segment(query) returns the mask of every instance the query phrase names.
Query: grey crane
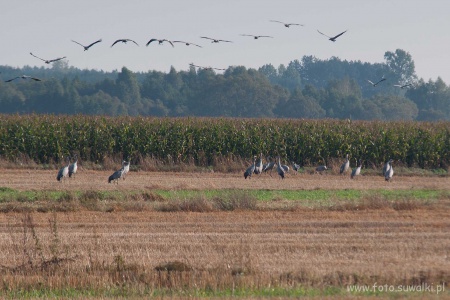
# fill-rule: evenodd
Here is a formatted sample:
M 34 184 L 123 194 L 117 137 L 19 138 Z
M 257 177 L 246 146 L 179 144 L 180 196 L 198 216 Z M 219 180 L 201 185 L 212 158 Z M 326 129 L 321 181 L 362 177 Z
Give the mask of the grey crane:
M 322 175 L 323 172 L 327 170 L 328 170 L 327 163 L 325 159 L 321 156 L 320 156 L 325 164 L 324 165 L 320 165 L 315 169 L 315 173 L 318 173 Z
M 263 172 L 265 173 L 269 171 L 270 171 L 269 174 L 272 177 L 271 173 L 275 164 L 275 163 L 269 155 L 268 159 L 269 159 L 268 163 L 263 165 Z
M 284 179 L 286 171 L 285 170 L 281 164 L 280 160 L 280 156 L 278 156 L 277 168 L 277 172 L 280 177 L 282 178 L 280 179 Z
M 353 169 L 351 175 L 351 179 L 352 179 L 356 176 L 360 175 L 361 168 L 362 166 L 362 161 L 360 160 L 358 161 L 357 159 L 357 167 Z
M 316 167 L 315 171 L 320 174 L 322 174 L 323 171 L 328 170 L 327 166 L 325 165 L 321 165 L 317 167 Z
M 192 43 L 190 42 L 180 41 L 176 40 L 178 41 L 171 41 L 174 43 L 182 43 L 186 45 L 187 46 L 193 45 L 201 48 L 203 47 L 197 44 Z
M 128 42 L 132 42 L 138 46 L 139 46 L 138 43 L 131 39 L 119 39 L 115 41 L 111 46 L 112 47 L 116 44 L 120 42 L 124 43 L 125 45 Z
M 335 42 L 337 38 L 341 36 L 342 35 L 348 31 L 346 29 L 345 31 L 340 33 L 335 36 L 331 37 L 323 33 L 318 30 L 317 30 L 319 33 L 329 38 L 330 41 Z
M 340 170 L 340 174 L 342 174 L 346 172 L 347 172 L 347 169 L 348 171 L 350 165 L 349 156 L 350 155 L 346 154 L 346 158 L 345 162 L 341 165 Z
M 241 36 L 249 36 L 255 38 L 253 39 L 266 38 L 273 38 L 272 36 L 260 35 L 253 35 L 245 34 L 241 34 Z
M 226 69 L 218 68 L 210 67 L 206 67 L 195 65 L 191 63 L 190 65 L 189 63 L 190 66 L 195 67 L 206 70 L 224 70 Z
M 30 51 L 30 55 L 32 55 L 32 56 L 37 58 L 43 61 L 47 64 L 51 64 L 50 63 L 58 61 L 66 58 L 65 56 L 63 57 L 58 58 L 54 59 L 48 60 L 43 59 L 35 55 L 31 52 Z
M 380 83 L 386 80 L 387 79 L 383 76 L 381 79 L 375 82 L 373 82 L 369 80 L 366 80 L 374 87 L 375 87 Z
M 64 178 L 66 178 L 68 176 L 69 170 L 70 161 L 70 157 L 67 157 L 67 165 L 59 169 L 61 170 L 58 171 L 57 178 L 56 176 L 57 181 L 63 182 Z
M 17 79 L 29 79 L 35 81 L 42 81 L 42 80 L 38 78 L 25 75 L 21 75 L 23 76 L 18 76 L 14 78 L 7 80 L 4 82 L 9 82 L 13 81 Z
M 253 164 L 248 168 L 247 169 L 244 173 L 244 178 L 247 179 L 247 176 L 250 180 L 253 173 L 254 173 L 255 169 L 256 156 L 254 156 L 253 159 Z
M 285 173 L 289 173 L 290 169 L 288 165 L 286 165 L 282 164 L 281 166 L 285 172 Z
M 300 165 L 297 164 L 293 161 L 291 162 L 293 170 L 297 172 L 298 173 L 300 169 Z
M 80 43 L 76 41 L 72 40 L 71 41 L 83 47 L 84 48 L 84 52 L 85 51 L 89 50 L 89 48 L 98 43 L 102 42 L 102 39 L 100 39 L 96 41 L 86 46 L 85 46 Z
M 231 43 L 232 43 L 232 41 L 226 40 L 218 39 L 207 37 L 202 37 L 200 38 L 207 39 L 208 39 L 212 41 L 212 43 L 226 42 Z
M 69 178 L 70 177 L 75 176 L 75 175 L 77 171 L 77 166 L 78 158 L 76 153 L 74 157 L 75 161 L 71 164 L 70 165 L 68 171 Z
M 257 174 L 261 175 L 263 168 L 262 154 L 261 152 L 260 156 L 256 162 L 255 165 L 254 173 Z
M 123 173 L 122 175 L 124 181 L 126 176 L 125 175 L 129 172 L 130 166 L 130 161 L 123 161 L 122 163 Z
M 390 168 L 393 161 L 394 160 L 390 159 L 384 164 L 382 171 L 382 175 L 385 176 L 386 173 L 389 169 Z
M 159 45 L 161 45 L 165 42 L 168 42 L 173 48 L 174 46 L 172 42 L 172 41 L 165 39 L 159 39 L 153 38 L 151 39 L 147 42 L 146 46 L 149 46 L 149 44 L 155 41 L 158 41 Z
M 392 179 L 394 172 L 392 165 L 393 160 L 391 160 L 393 159 L 389 160 L 387 164 L 388 164 L 386 171 L 384 174 L 385 178 L 385 180 L 389 182 Z
M 274 20 L 270 20 L 270 22 L 274 22 L 283 24 L 286 28 L 289 28 L 291 26 L 304 26 L 303 24 L 293 23 L 285 23 L 280 21 Z
M 412 86 L 412 84 L 410 83 L 402 85 L 400 84 L 396 84 L 392 86 L 398 87 L 402 89 L 406 88 L 410 86 Z
M 109 175 L 108 182 L 109 183 L 111 183 L 113 181 L 114 184 L 114 180 L 118 185 L 119 179 L 122 177 L 124 170 L 123 166 L 122 168 L 116 171 L 110 176 Z

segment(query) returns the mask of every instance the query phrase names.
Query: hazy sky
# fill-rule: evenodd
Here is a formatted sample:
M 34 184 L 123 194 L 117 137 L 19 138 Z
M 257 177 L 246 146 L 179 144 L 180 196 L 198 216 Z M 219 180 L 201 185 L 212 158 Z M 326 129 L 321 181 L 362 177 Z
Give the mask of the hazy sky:
M 441 77 L 446 83 L 450 83 L 450 1 L 442 0 L 419 1 L 415 0 L 378 0 L 374 1 L 358 0 L 224 0 L 220 1 L 208 0 L 160 0 L 86 0 L 68 1 L 64 0 L 16 1 L 0 0 L 2 15 L 0 22 L 1 31 L 0 64 L 16 67 L 29 66 L 47 66 L 45 63 L 31 56 L 30 52 L 45 59 L 67 56 L 68 65 L 83 69 L 119 70 L 124 66 L 135 72 L 140 71 L 157 70 L 167 72 L 172 65 L 178 70 L 188 70 L 189 63 L 226 69 L 229 65 L 241 65 L 254 68 L 270 63 L 276 67 L 309 54 L 324 60 L 334 56 L 343 59 L 374 63 L 384 61 L 384 53 L 400 48 L 410 53 L 415 63 L 417 75 L 426 80 Z M 169 44 L 159 45 L 154 43 L 144 46 L 151 38 L 179 40 L 200 44 L 203 48 L 178 44 L 173 49 Z M 71 41 L 72 39 L 86 45 L 100 38 L 104 40 L 87 51 Z M 120 43 L 111 48 L 111 44 L 118 38 L 131 38 L 141 46 Z M 316 30 L 332 36 L 348 29 L 334 44 Z M 213 44 L 199 36 L 230 40 L 234 42 Z M 281 24 L 268 21 L 275 20 L 306 25 L 286 28 Z M 270 35 L 273 39 L 253 39 L 239 34 Z

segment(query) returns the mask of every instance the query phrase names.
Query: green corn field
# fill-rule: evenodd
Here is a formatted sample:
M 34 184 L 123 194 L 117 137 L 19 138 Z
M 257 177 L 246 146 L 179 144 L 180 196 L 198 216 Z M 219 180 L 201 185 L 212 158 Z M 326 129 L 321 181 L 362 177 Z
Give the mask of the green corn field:
M 394 122 L 335 120 L 254 119 L 212 118 L 174 118 L 75 116 L 33 115 L 0 115 L 0 158 L 13 161 L 20 155 L 28 157 L 37 163 L 62 162 L 67 155 L 77 154 L 81 160 L 102 163 L 105 158 L 119 155 L 136 161 L 138 157 L 150 156 L 162 160 L 170 159 L 175 162 L 192 162 L 200 166 L 209 166 L 219 157 L 232 157 L 247 159 L 259 154 L 275 156 L 280 155 L 282 159 L 296 162 L 306 166 L 315 164 L 330 158 L 342 158 L 348 153 L 367 162 L 379 165 L 391 158 L 400 161 L 407 167 L 436 168 L 447 168 L 450 162 L 450 122 L 431 123 L 419 122 Z

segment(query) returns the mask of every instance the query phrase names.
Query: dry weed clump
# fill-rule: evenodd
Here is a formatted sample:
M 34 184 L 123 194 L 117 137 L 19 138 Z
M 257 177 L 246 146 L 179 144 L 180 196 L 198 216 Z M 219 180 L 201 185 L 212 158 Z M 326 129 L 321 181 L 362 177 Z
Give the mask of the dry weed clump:
M 386 209 L 398 211 L 407 210 L 427 209 L 431 209 L 435 207 L 429 202 L 424 200 L 417 200 L 405 198 L 406 199 L 388 199 L 385 197 L 377 195 L 372 195 L 370 196 L 366 196 L 359 200 L 346 201 L 342 200 L 334 200 L 332 205 L 326 206 L 320 206 L 314 209 L 318 210 L 341 211 L 348 211 L 371 210 L 386 210 Z
M 204 197 L 198 197 L 191 199 L 178 199 L 162 203 L 155 208 L 157 211 L 166 212 L 212 212 L 214 209 L 212 204 L 209 200 Z
M 214 197 L 212 201 L 213 201 L 215 208 L 220 211 L 246 210 L 254 210 L 258 209 L 257 204 L 258 200 L 253 196 L 249 193 L 244 191 L 233 191 L 224 194 L 220 197 Z

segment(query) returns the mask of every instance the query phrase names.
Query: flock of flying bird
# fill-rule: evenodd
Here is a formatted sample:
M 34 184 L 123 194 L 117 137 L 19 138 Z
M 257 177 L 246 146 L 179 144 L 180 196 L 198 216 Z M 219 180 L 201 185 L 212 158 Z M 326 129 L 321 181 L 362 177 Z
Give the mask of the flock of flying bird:
M 290 170 L 289 166 L 281 164 L 280 157 L 279 155 L 276 161 L 273 161 L 269 156 L 269 161 L 265 164 L 263 163 L 262 154 L 260 156 L 257 160 L 257 156 L 253 156 L 253 164 L 249 167 L 248 167 L 244 173 L 244 179 L 251 178 L 253 174 L 261 175 L 263 173 L 269 172 L 270 177 L 273 169 L 276 167 L 277 172 L 281 179 L 284 179 L 285 176 Z M 386 181 L 390 181 L 392 179 L 394 172 L 392 165 L 393 161 L 391 158 L 388 162 L 386 162 L 383 168 L 382 173 Z M 345 174 L 349 170 L 350 164 L 349 155 L 347 154 L 344 162 L 340 168 L 340 174 Z M 362 160 L 357 160 L 357 167 L 352 170 L 350 177 L 352 179 L 359 175 L 361 171 L 362 165 Z M 328 170 L 328 167 L 325 165 L 321 165 L 315 168 L 315 172 L 320 174 L 324 171 Z M 299 171 L 300 167 L 299 165 L 292 161 L 292 169 L 297 172 Z
M 160 45 L 163 45 L 164 43 L 169 44 L 174 48 L 174 44 L 179 43 L 188 46 L 192 45 L 197 47 L 202 48 L 202 46 L 194 43 L 178 40 L 174 40 L 151 38 L 146 44 L 148 47 L 151 43 L 156 42 Z M 87 45 L 81 43 L 71 39 L 71 41 L 83 47 L 84 51 L 88 50 L 95 45 L 103 41 L 99 39 Z M 66 56 L 53 59 L 44 59 L 35 55 L 31 52 L 29 54 L 38 59 L 43 61 L 44 63 L 49 64 L 66 58 Z M 41 79 L 34 77 L 26 75 L 21 75 L 23 76 L 18 76 L 5 81 L 6 82 L 11 82 L 17 79 L 27 79 L 35 81 L 42 81 Z M 232 41 L 204 36 L 199 37 L 203 39 L 209 40 L 213 43 L 232 43 Z M 137 42 L 131 39 L 123 38 L 124 39 L 119 39 L 113 42 L 111 46 L 112 47 L 119 43 L 127 44 L 129 42 L 133 43 L 137 46 L 140 46 Z M 284 27 L 289 28 L 292 26 L 304 26 L 303 24 L 293 23 L 287 23 L 275 20 L 270 20 L 270 22 L 281 23 Z M 320 34 L 326 36 L 330 41 L 335 42 L 337 38 L 347 32 L 346 30 L 334 36 L 329 36 L 317 30 Z M 273 38 L 273 36 L 263 35 L 241 34 L 243 36 L 251 37 L 256 40 L 262 38 Z M 195 65 L 191 63 L 190 66 L 205 69 L 226 70 L 221 68 L 205 67 Z

